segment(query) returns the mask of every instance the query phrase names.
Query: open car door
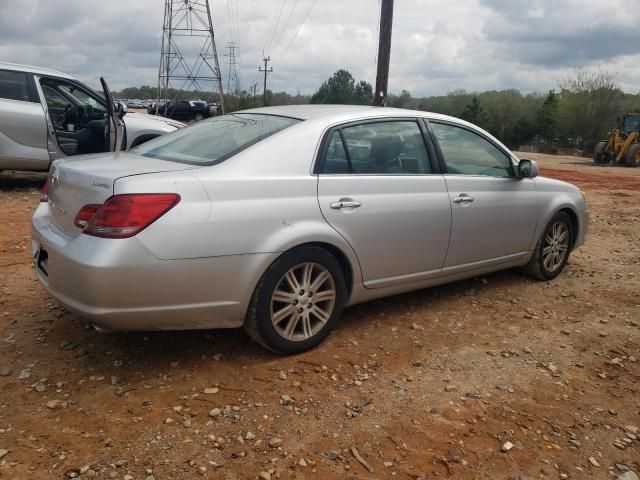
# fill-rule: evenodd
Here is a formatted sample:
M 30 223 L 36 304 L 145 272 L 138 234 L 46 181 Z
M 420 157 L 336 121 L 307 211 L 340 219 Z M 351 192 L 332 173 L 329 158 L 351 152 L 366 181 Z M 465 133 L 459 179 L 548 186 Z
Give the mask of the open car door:
M 105 151 L 109 151 L 116 152 L 120 151 L 124 142 L 125 129 L 125 125 L 120 112 L 116 107 L 107 84 L 102 76 L 100 80 L 103 91 L 107 109 L 107 112 L 105 120 Z

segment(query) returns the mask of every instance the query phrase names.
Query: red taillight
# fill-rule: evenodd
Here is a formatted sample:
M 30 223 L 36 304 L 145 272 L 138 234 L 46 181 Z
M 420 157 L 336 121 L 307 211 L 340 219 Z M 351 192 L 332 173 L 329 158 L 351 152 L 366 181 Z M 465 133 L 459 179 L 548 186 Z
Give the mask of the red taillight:
M 49 177 L 47 177 L 47 178 L 42 189 L 41 197 L 40 198 L 40 202 L 48 202 L 49 182 Z
M 87 204 L 79 211 L 74 220 L 74 225 L 80 229 L 84 229 L 95 214 L 101 206 L 101 204 Z
M 91 214 L 91 209 L 97 205 L 92 204 L 86 205 L 82 208 L 76 217 L 76 225 L 83 228 L 82 232 L 88 235 L 105 238 L 126 238 L 134 236 L 159 218 L 178 203 L 180 199 L 179 194 L 122 194 L 110 197 L 105 203 L 101 205 Z M 77 224 L 84 220 L 86 221 L 84 228 Z

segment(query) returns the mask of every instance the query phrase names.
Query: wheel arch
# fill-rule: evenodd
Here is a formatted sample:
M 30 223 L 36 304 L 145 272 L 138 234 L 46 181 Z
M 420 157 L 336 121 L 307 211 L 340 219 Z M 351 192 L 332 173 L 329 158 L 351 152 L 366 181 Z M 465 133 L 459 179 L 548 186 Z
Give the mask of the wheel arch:
M 564 207 L 557 211 L 560 212 L 564 212 L 569 216 L 571 223 L 572 230 L 571 247 L 572 251 L 575 246 L 576 241 L 579 235 L 580 225 L 579 219 L 577 214 L 572 208 L 568 207 Z
M 303 248 L 309 246 L 317 247 L 323 249 L 332 255 L 337 260 L 340 265 L 345 277 L 345 283 L 347 287 L 347 299 L 350 297 L 353 290 L 354 276 L 353 266 L 350 261 L 347 255 L 338 247 L 329 243 L 323 242 L 308 242 L 294 247 L 294 249 Z
M 134 139 L 131 143 L 131 146 L 128 148 L 133 148 L 160 136 L 159 134 L 142 134 Z

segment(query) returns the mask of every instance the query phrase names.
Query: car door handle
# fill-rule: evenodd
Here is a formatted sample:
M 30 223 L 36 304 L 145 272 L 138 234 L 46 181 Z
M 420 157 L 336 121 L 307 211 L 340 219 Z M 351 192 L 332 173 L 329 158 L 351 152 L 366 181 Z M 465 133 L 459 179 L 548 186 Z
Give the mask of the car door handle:
M 334 209 L 353 208 L 357 208 L 361 206 L 362 204 L 361 202 L 355 201 L 351 199 L 341 199 L 337 202 L 334 202 L 330 204 L 330 208 Z
M 455 197 L 454 196 L 453 202 L 456 203 L 470 203 L 474 201 L 474 198 L 466 194 L 460 194 L 459 196 Z

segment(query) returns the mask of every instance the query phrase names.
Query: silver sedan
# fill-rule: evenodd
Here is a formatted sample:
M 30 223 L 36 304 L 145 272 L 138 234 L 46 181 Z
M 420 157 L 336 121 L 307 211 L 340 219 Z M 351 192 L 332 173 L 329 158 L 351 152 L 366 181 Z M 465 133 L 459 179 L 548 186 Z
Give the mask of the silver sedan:
M 131 151 L 57 161 L 32 220 L 33 258 L 40 283 L 65 307 L 106 330 L 158 330 L 242 327 L 264 346 L 281 353 L 302 352 L 320 343 L 335 325 L 345 306 L 511 267 L 521 267 L 537 280 L 552 280 L 564 269 L 571 251 L 585 242 L 589 216 L 581 190 L 570 184 L 538 176 L 536 162 L 519 159 L 490 134 L 462 120 L 427 112 L 356 106 L 302 105 L 253 109 L 206 120 L 144 144 Z

